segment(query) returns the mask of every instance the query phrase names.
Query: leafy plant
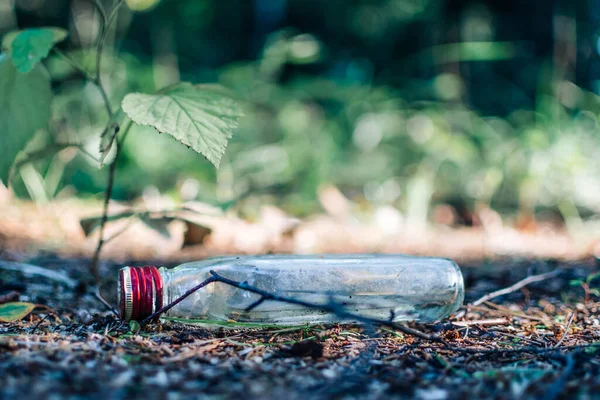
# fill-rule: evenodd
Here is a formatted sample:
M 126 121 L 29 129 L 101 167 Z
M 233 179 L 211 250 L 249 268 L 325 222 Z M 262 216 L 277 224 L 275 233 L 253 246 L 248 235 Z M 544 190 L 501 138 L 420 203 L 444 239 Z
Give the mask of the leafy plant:
M 580 286 L 584 290 L 585 298 L 585 302 L 588 303 L 592 294 L 593 295 L 600 298 L 600 288 L 592 287 L 594 281 L 600 280 L 600 272 L 596 272 L 587 276 L 585 280 L 583 279 L 578 279 L 572 280 L 568 283 L 572 286 Z
M 165 133 L 203 156 L 217 168 L 242 114 L 240 102 L 229 92 L 219 85 L 196 85 L 186 82 L 181 82 L 163 89 L 154 94 L 130 93 L 123 98 L 121 107 L 113 108 L 110 94 L 103 80 L 102 61 L 108 30 L 117 17 L 124 0 L 114 0 L 110 8 L 105 8 L 102 1 L 94 1 L 101 18 L 101 27 L 94 53 L 95 70 L 91 72 L 80 60 L 54 47 L 67 37 L 67 32 L 61 28 L 51 27 L 28 29 L 7 33 L 2 40 L 3 53 L 0 57 L 0 144 L 4 152 L 0 160 L 0 180 L 8 185 L 15 161 L 21 152 L 25 160 L 19 160 L 18 166 L 24 166 L 36 156 L 48 156 L 45 151 L 24 152 L 37 133 L 43 130 L 53 138 L 60 136 L 62 129 L 68 129 L 70 121 L 61 116 L 52 119 L 51 111 L 52 93 L 51 76 L 41 62 L 53 51 L 62 58 L 87 81 L 95 85 L 101 96 L 108 117 L 99 136 L 100 150 L 99 166 L 102 166 L 109 151 L 115 152 L 108 168 L 108 182 L 106 188 L 103 214 L 99 222 L 100 237 L 91 267 L 95 278 L 99 279 L 97 266 L 104 239 L 104 226 L 108 220 L 108 203 L 112 195 L 116 167 L 122 147 L 132 123 L 154 127 L 159 133 Z M 77 142 L 53 143 L 59 149 L 72 146 L 81 149 Z M 145 217 L 146 222 L 154 227 L 156 221 Z

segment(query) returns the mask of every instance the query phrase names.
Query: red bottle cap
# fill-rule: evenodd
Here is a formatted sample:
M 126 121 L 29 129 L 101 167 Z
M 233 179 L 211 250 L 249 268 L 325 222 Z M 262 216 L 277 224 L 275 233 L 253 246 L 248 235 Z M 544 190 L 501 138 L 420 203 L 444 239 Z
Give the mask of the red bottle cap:
M 146 266 L 142 267 L 128 267 L 122 268 L 119 272 L 118 287 L 119 309 L 121 319 L 127 322 L 131 320 L 141 321 L 162 307 L 163 293 L 163 285 L 162 278 L 157 268 L 153 266 Z

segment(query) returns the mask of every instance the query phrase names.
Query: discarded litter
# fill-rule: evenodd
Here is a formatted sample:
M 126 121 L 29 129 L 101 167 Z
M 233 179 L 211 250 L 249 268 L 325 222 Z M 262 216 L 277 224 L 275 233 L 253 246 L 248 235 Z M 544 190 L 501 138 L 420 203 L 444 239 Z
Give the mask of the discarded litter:
M 449 259 L 396 255 L 352 255 L 303 256 L 291 255 L 243 256 L 220 257 L 183 264 L 173 269 L 151 267 L 123 267 L 119 274 L 119 306 L 122 319 L 140 321 L 179 298 L 188 291 L 212 276 L 210 270 L 222 277 L 276 296 L 290 298 L 325 308 L 311 307 L 263 298 L 261 294 L 220 282 L 213 282 L 194 292 L 162 315 L 184 321 L 255 323 L 279 325 L 291 325 L 359 320 L 365 318 L 395 322 L 411 320 L 425 322 L 440 320 L 457 310 L 462 304 L 464 293 L 463 279 L 459 267 Z

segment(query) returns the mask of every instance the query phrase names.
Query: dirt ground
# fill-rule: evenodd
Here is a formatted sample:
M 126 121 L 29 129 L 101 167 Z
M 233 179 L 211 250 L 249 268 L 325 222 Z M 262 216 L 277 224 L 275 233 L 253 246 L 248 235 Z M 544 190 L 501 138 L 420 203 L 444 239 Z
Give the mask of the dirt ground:
M 412 327 L 442 339 L 443 343 L 427 341 L 394 330 L 352 325 L 308 326 L 289 329 L 208 329 L 183 325 L 167 321 L 149 326 L 136 333 L 122 323 L 94 297 L 87 267 L 89 260 L 42 254 L 33 258 L 3 251 L 0 260 L 34 264 L 65 275 L 73 281 L 65 282 L 0 267 L 0 296 L 17 291 L 19 299 L 40 305 L 25 319 L 15 323 L 0 323 L 0 398 L 12 399 L 27 398 L 221 398 L 414 398 L 430 400 L 468 398 L 596 398 L 600 392 L 600 362 L 598 356 L 600 344 L 599 299 L 585 280 L 599 268 L 596 259 L 583 262 L 531 261 L 512 259 L 470 263 L 462 266 L 467 287 L 465 304 L 471 304 L 485 295 L 509 286 L 528 276 L 558 270 L 557 275 L 463 310 L 439 323 Z M 122 263 L 104 262 L 101 271 L 106 280 L 102 290 L 114 305 L 116 272 Z

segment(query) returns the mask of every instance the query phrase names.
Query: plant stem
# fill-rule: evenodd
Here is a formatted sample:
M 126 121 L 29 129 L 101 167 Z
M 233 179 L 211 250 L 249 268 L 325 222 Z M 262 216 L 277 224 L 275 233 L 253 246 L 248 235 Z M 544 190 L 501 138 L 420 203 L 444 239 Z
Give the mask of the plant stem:
M 98 267 L 101 250 L 106 241 L 104 239 L 104 233 L 105 227 L 108 217 L 108 207 L 112 194 L 116 172 L 116 167 L 123 143 L 131 126 L 131 121 L 129 121 L 126 126 L 121 140 L 116 140 L 115 156 L 109 167 L 107 185 L 104 196 L 103 212 L 102 215 L 99 230 L 99 239 L 91 264 L 91 271 L 94 277 L 96 284 L 99 285 L 100 281 L 100 276 Z
M 112 22 L 116 17 L 120 7 L 124 2 L 124 0 L 119 0 L 113 7 L 108 17 L 104 8 L 100 0 L 95 0 L 94 3 L 101 15 L 101 29 L 96 51 L 96 72 L 93 81 L 99 89 L 101 93 L 109 118 L 105 129 L 109 128 L 114 116 L 107 93 L 102 84 L 101 77 L 101 59 L 107 32 Z M 116 149 L 115 156 L 109 167 L 108 177 L 108 181 L 104 197 L 103 213 L 99 230 L 99 239 L 90 267 L 92 274 L 98 287 L 100 282 L 99 265 L 98 267 L 101 250 L 104 244 L 104 231 L 108 216 L 108 207 L 112 194 L 117 164 L 121 149 L 122 144 L 124 141 L 131 125 L 131 120 L 125 128 L 121 141 L 116 140 Z
M 104 9 L 99 0 L 94 2 L 101 15 L 101 24 L 100 35 L 97 46 L 96 53 L 96 72 L 93 81 L 99 89 L 101 94 L 110 120 L 113 118 L 113 113 L 107 93 L 102 84 L 101 77 L 101 66 L 102 54 L 107 35 L 108 30 L 118 14 L 118 10 L 124 2 L 124 0 L 119 0 L 113 7 L 108 17 Z

